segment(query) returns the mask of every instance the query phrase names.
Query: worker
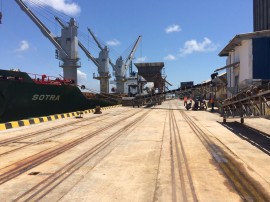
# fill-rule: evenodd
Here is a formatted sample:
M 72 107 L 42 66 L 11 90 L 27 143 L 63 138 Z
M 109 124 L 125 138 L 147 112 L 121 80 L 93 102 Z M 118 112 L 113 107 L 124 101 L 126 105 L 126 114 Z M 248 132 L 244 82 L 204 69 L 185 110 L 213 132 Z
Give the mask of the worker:
M 198 110 L 199 106 L 199 102 L 198 98 L 195 98 L 193 108 L 193 110 Z
M 186 109 L 188 110 L 192 107 L 192 103 L 190 102 L 186 104 Z
M 187 104 L 188 99 L 187 96 L 184 96 L 184 106 L 188 105 Z
M 214 98 L 212 96 L 210 99 L 211 109 L 212 107 L 211 111 L 214 111 Z
M 47 78 L 47 77 L 44 73 L 42 76 L 42 82 L 45 82 L 45 78 Z
M 200 102 L 200 109 L 203 110 L 207 110 L 207 105 L 205 99 L 202 98 Z

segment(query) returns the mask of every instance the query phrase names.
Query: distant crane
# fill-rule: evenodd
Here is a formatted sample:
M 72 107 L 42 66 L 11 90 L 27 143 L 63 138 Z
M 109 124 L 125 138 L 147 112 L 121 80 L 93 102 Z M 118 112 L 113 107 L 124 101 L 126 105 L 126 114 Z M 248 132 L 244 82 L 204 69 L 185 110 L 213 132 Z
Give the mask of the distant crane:
M 79 61 L 78 54 L 78 44 L 77 31 L 78 27 L 77 26 L 74 18 L 71 18 L 68 27 L 64 27 L 61 31 L 61 36 L 59 37 L 55 37 L 50 31 L 35 15 L 26 5 L 26 4 L 21 1 L 23 0 L 15 0 L 15 1 L 20 7 L 30 18 L 39 28 L 44 35 L 49 39 L 56 48 L 56 55 L 57 59 L 60 59 L 63 63 L 59 65 L 59 66 L 63 68 L 63 73 L 64 79 L 70 79 L 74 80 L 74 83 L 77 84 L 77 70 L 80 66 L 78 62 Z
M 124 61 L 121 55 L 116 61 L 116 64 L 113 64 L 108 55 L 107 53 L 108 58 L 106 58 L 106 62 L 109 61 L 109 63 L 112 67 L 115 73 L 116 81 L 116 92 L 119 93 L 123 93 L 124 91 L 124 83 L 126 80 L 126 76 L 127 66 L 128 68 L 131 62 L 138 45 L 141 39 L 141 36 L 139 36 L 134 45 L 130 53 L 125 62 Z M 91 35 L 97 44 L 98 47 L 100 48 L 101 52 L 108 49 L 106 45 L 103 49 L 99 42 L 96 38 L 92 31 L 88 28 L 88 30 Z M 107 69 L 105 70 L 109 72 L 109 69 Z
M 123 59 L 121 55 L 116 61 L 116 63 L 115 65 L 111 64 L 112 65 L 115 72 L 116 84 L 116 92 L 119 93 L 123 93 L 124 91 L 124 84 L 126 80 L 126 73 L 127 69 L 129 66 L 133 58 L 135 52 L 142 37 L 140 36 L 139 36 L 134 45 L 129 55 L 125 61 Z
M 88 28 L 89 33 L 97 44 L 100 50 L 99 57 L 97 58 L 96 59 L 99 64 L 98 68 L 98 72 L 99 74 L 96 78 L 94 75 L 94 79 L 100 80 L 100 84 L 101 92 L 109 93 L 109 80 L 111 77 L 109 70 L 109 63 L 111 63 L 110 59 L 109 58 L 109 50 L 107 46 L 106 46 L 103 48 L 96 38 L 92 31 Z

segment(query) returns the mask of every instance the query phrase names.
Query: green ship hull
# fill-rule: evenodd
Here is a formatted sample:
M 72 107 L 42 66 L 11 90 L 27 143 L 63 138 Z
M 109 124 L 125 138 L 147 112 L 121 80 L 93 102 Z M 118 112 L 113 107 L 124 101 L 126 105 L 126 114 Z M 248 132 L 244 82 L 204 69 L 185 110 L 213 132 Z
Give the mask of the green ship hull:
M 0 70 L 0 123 L 30 118 L 34 117 L 50 115 L 71 112 L 95 108 L 97 106 L 103 107 L 118 104 L 116 101 L 99 99 L 87 99 L 76 85 L 60 85 L 38 84 L 32 80 L 28 74 L 24 72 L 17 72 L 4 70 Z

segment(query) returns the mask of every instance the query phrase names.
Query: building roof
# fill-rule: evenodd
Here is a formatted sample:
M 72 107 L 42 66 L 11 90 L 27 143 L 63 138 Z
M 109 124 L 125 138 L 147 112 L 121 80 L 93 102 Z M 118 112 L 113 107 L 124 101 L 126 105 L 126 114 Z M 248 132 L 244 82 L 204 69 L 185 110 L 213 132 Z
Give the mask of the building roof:
M 235 48 L 236 46 L 240 46 L 242 41 L 245 40 L 254 39 L 252 38 L 257 38 L 270 37 L 270 30 L 262 30 L 264 31 L 260 31 L 248 33 L 236 35 L 225 47 L 219 54 L 219 56 L 228 56 L 230 51 L 231 53 Z

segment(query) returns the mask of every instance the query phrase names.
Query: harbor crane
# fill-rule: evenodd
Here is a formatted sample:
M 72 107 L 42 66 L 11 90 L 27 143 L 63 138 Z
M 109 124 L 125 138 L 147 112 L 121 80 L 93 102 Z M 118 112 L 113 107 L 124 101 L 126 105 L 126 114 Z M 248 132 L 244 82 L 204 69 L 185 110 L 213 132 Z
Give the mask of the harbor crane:
M 100 64 L 98 67 L 98 76 L 94 76 L 94 79 L 100 80 L 100 84 L 101 92 L 109 93 L 109 80 L 111 77 L 109 70 L 109 63 L 111 63 L 110 59 L 109 58 L 109 50 L 107 46 L 103 46 L 105 47 L 103 48 L 96 38 L 92 31 L 88 28 L 89 33 L 97 44 L 100 50 L 99 57 L 97 58 L 96 59 L 99 64 Z
M 123 93 L 124 91 L 124 83 L 126 80 L 126 76 L 127 66 L 128 68 L 130 64 L 136 50 L 141 39 L 141 36 L 139 36 L 134 45 L 129 55 L 125 62 L 121 55 L 116 61 L 116 64 L 113 64 L 112 61 L 108 58 L 106 61 L 108 60 L 110 65 L 112 66 L 114 73 L 115 71 L 116 83 L 116 92 L 119 93 Z M 107 49 L 107 45 L 103 48 L 91 30 L 88 27 L 88 30 L 91 35 L 95 41 L 97 45 L 101 51 L 104 51 L 104 49 Z M 108 69 L 107 71 L 109 71 Z
M 61 60 L 64 63 L 60 63 L 59 66 L 63 68 L 63 73 L 64 79 L 70 79 L 74 81 L 74 84 L 77 84 L 77 68 L 79 68 L 80 67 L 78 55 L 78 44 L 77 31 L 78 27 L 76 23 L 74 18 L 71 18 L 68 27 L 64 27 L 61 31 L 61 36 L 59 37 L 54 36 L 52 32 L 40 21 L 37 17 L 27 6 L 22 0 L 15 0 L 15 1 L 20 7 L 30 18 L 38 27 L 41 31 L 50 41 L 56 48 L 56 58 Z
M 115 72 L 116 86 L 116 92 L 119 93 L 123 93 L 124 91 L 124 84 L 126 80 L 126 73 L 127 69 L 129 66 L 133 58 L 135 52 L 138 46 L 141 39 L 141 36 L 139 36 L 134 45 L 125 62 L 121 55 L 116 61 L 116 64 L 114 65 L 112 64 Z
M 81 49 L 92 62 L 97 66 L 99 75 L 98 77 L 93 77 L 100 80 L 100 92 L 103 93 L 108 93 L 109 91 L 109 84 L 108 79 L 109 81 L 110 75 L 108 71 L 107 72 L 108 67 L 108 63 L 107 65 L 108 59 L 108 49 L 106 48 L 104 48 L 104 50 L 100 52 L 99 57 L 100 58 L 95 58 L 80 41 L 79 39 L 78 41 L 78 45 Z M 56 21 L 64 28 L 68 27 L 57 17 L 55 17 Z

